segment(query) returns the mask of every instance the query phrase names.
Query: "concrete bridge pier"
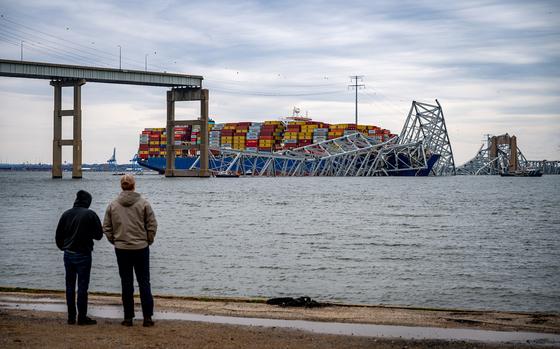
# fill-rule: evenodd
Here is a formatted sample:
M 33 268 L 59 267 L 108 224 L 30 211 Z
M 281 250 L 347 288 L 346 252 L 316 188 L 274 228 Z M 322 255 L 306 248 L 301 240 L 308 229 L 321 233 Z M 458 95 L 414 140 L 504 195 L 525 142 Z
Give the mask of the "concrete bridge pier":
M 492 161 L 498 157 L 498 151 L 500 145 L 505 145 L 509 149 L 508 168 L 509 173 L 514 173 L 519 169 L 518 150 L 517 145 L 516 136 L 510 136 L 507 133 L 504 135 L 490 137 L 490 142 L 489 157 Z M 499 165 L 493 162 L 495 171 L 499 172 Z
M 207 89 L 195 88 L 173 88 L 167 92 L 167 126 L 166 131 L 167 135 L 166 158 L 166 166 L 165 177 L 209 177 L 210 173 L 208 169 L 209 165 L 208 144 L 208 106 L 209 94 Z M 174 140 L 174 126 L 185 126 L 188 125 L 200 125 L 200 136 L 201 144 L 179 145 L 175 145 Z M 197 120 L 175 120 L 175 102 L 180 101 L 196 101 L 199 100 L 201 104 L 200 118 Z M 195 148 L 200 152 L 199 165 L 199 169 L 193 169 L 179 170 L 175 168 L 176 150 L 187 150 Z
M 81 107 L 81 86 L 85 84 L 85 79 L 73 79 L 71 80 L 54 80 L 49 83 L 54 87 L 54 108 L 53 117 L 54 115 L 53 151 L 52 178 L 62 178 L 62 146 L 73 146 L 72 178 L 82 178 L 82 127 L 81 118 L 82 114 Z M 62 87 L 73 87 L 73 110 L 62 110 Z M 72 139 L 62 139 L 62 116 L 73 116 L 73 135 Z

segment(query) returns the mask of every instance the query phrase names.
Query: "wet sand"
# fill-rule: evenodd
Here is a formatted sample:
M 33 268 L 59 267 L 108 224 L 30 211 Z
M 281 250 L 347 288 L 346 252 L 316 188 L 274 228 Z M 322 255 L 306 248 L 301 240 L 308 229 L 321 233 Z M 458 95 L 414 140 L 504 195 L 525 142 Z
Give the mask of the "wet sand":
M 80 342 L 94 348 L 109 347 L 177 347 L 222 348 L 469 348 L 498 348 L 533 347 L 540 343 L 520 344 L 469 342 L 460 341 L 396 339 L 325 334 L 278 327 L 248 326 L 192 321 L 166 320 L 156 319 L 156 326 L 152 328 L 143 328 L 139 319 L 132 328 L 121 327 L 119 318 L 98 317 L 98 326 L 72 326 L 66 324 L 66 313 L 60 312 L 15 309 L 3 306 L 0 310 L 0 348 L 21 347 L 69 347 Z M 505 331 L 523 331 L 560 334 L 560 316 L 556 314 L 425 309 L 379 306 L 359 306 L 337 305 L 320 308 L 283 308 L 265 304 L 262 299 L 208 299 L 177 297 L 155 297 L 156 311 L 160 313 L 181 313 L 267 319 L 302 320 L 335 323 L 391 325 Z M 55 304 L 59 307 L 64 304 L 63 292 L 34 291 L 16 292 L 5 290 L 0 293 L 0 302 L 26 304 Z M 90 295 L 90 307 L 109 307 L 120 313 L 120 298 L 116 295 L 95 295 Z

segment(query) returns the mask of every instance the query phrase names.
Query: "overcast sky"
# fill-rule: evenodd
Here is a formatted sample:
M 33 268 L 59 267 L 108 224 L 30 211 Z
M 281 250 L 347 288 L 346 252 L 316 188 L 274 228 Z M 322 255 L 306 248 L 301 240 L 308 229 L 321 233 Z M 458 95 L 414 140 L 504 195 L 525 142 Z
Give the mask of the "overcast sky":
M 144 1 L 0 1 L 0 58 L 20 60 L 22 40 L 24 60 L 119 68 L 119 45 L 121 45 L 123 69 L 144 69 L 146 54 L 149 70 L 204 75 L 204 86 L 210 89 L 210 114 L 217 122 L 260 121 L 288 116 L 295 105 L 316 120 L 334 123 L 354 122 L 354 94 L 348 87 L 350 75 L 362 75 L 365 88 L 359 91 L 360 123 L 375 124 L 399 134 L 413 100 L 432 103 L 436 97 L 442 105 L 457 165 L 474 156 L 486 134 L 516 134 L 522 151 L 528 159 L 560 159 L 560 1 L 467 1 L 457 2 L 427 1 Z M 83 162 L 105 162 L 116 146 L 118 162 L 124 163 L 131 159 L 138 147 L 138 134 L 144 127 L 164 127 L 166 114 L 165 88 L 87 83 L 82 90 L 83 132 Z M 51 162 L 53 92 L 47 81 L 0 77 L 0 162 Z M 193 103 L 180 103 L 177 118 L 197 117 L 198 110 Z M 71 138 L 71 120 L 65 119 L 63 137 Z M 71 151 L 64 149 L 63 160 L 71 162 Z M 68 89 L 65 108 L 70 109 L 71 93 Z

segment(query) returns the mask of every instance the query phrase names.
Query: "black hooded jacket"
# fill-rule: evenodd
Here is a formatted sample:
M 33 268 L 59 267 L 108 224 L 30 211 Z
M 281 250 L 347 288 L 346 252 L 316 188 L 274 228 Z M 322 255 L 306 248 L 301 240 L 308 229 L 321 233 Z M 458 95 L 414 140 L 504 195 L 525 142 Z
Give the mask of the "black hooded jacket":
M 103 232 L 100 220 L 96 213 L 89 209 L 92 200 L 92 196 L 84 190 L 79 190 L 73 208 L 68 210 L 63 213 L 59 221 L 56 232 L 56 243 L 59 249 L 82 253 L 85 254 L 90 254 L 93 249 L 93 239 L 99 240 L 103 237 Z

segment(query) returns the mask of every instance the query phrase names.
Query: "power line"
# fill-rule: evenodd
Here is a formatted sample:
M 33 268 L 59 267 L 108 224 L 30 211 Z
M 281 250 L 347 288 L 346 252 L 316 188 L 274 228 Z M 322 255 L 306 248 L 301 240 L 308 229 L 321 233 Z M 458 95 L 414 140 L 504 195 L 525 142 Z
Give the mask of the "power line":
M 289 88 L 296 87 L 311 87 L 309 88 L 318 87 L 336 87 L 340 85 L 338 83 L 334 83 L 312 84 L 290 83 L 279 81 L 269 80 L 266 84 Z M 209 77 L 205 77 L 205 81 L 209 83 L 217 82 L 220 83 L 236 85 L 250 84 L 254 84 L 254 81 L 240 80 L 227 80 L 217 79 Z
M 368 91 L 363 91 L 363 95 L 370 97 L 376 104 L 384 106 L 400 115 L 402 114 L 406 114 L 407 112 L 394 104 L 382 94 L 380 92 L 376 92 L 375 95 L 367 92 Z
M 350 76 L 351 80 L 355 80 L 353 85 L 348 85 L 349 88 L 354 88 L 355 90 L 355 123 L 357 126 L 358 122 L 358 89 L 361 88 L 365 88 L 365 84 L 358 84 L 358 81 L 363 81 L 363 76 L 360 76 L 356 75 L 354 76 Z
M 34 37 L 34 39 L 53 44 L 58 48 L 62 47 L 66 49 L 80 52 L 91 56 L 95 56 L 104 60 L 109 59 L 114 59 L 114 55 L 88 46 L 73 42 L 69 40 L 62 38 L 53 35 L 30 27 L 23 24 L 18 23 L 3 16 L 2 19 L 12 24 L 25 28 L 24 29 L 5 27 L 4 30 L 12 30 L 11 34 L 25 37 L 29 40 L 28 36 Z M 72 45 L 85 48 L 85 50 L 74 47 Z M 84 57 L 91 60 L 91 57 Z M 49 37 L 47 38 L 41 36 L 41 35 Z M 44 46 L 48 45 L 43 43 Z M 54 40 L 48 38 L 50 38 L 56 39 Z
M 333 94 L 337 94 L 341 92 L 340 90 L 336 91 L 309 92 L 293 93 L 280 93 L 261 91 L 236 90 L 220 88 L 218 87 L 213 87 L 212 90 L 216 91 L 230 94 L 243 95 L 260 96 L 277 97 L 292 97 L 311 96 L 326 95 Z
M 43 52 L 45 52 L 49 55 L 57 56 L 63 58 L 70 59 L 73 61 L 82 63 L 83 62 L 92 62 L 91 58 L 77 53 L 71 52 L 62 51 L 59 49 L 54 48 L 50 45 L 45 44 L 39 41 L 33 40 L 10 31 L 3 31 L 5 32 L 0 32 L 0 34 L 10 38 L 19 42 L 24 41 L 27 45 L 25 46 L 29 47 L 29 45 L 33 46 L 37 48 L 41 48 Z M 97 64 L 105 66 L 109 66 L 106 63 L 97 61 Z
M 61 47 L 69 51 L 71 50 L 92 56 L 94 56 L 105 61 L 109 60 L 113 61 L 118 58 L 118 55 L 114 53 L 110 53 L 105 51 L 53 35 L 17 22 L 8 18 L 4 15 L 1 15 L 0 18 L 5 21 L 25 29 L 11 28 L 13 35 L 13 31 L 20 32 L 16 35 L 30 35 L 34 37 L 40 37 L 40 40 L 49 42 L 55 45 L 58 50 Z M 134 66 L 144 67 L 145 62 L 129 58 L 125 61 L 133 63 Z M 167 68 L 156 64 L 149 64 L 152 66 L 165 71 L 169 70 Z M 113 64 L 102 63 L 105 66 L 112 66 Z M 87 60 L 92 61 L 91 57 L 83 57 Z M 52 38 L 58 41 L 56 41 L 47 38 Z M 72 54 L 76 55 L 78 54 L 74 53 Z

